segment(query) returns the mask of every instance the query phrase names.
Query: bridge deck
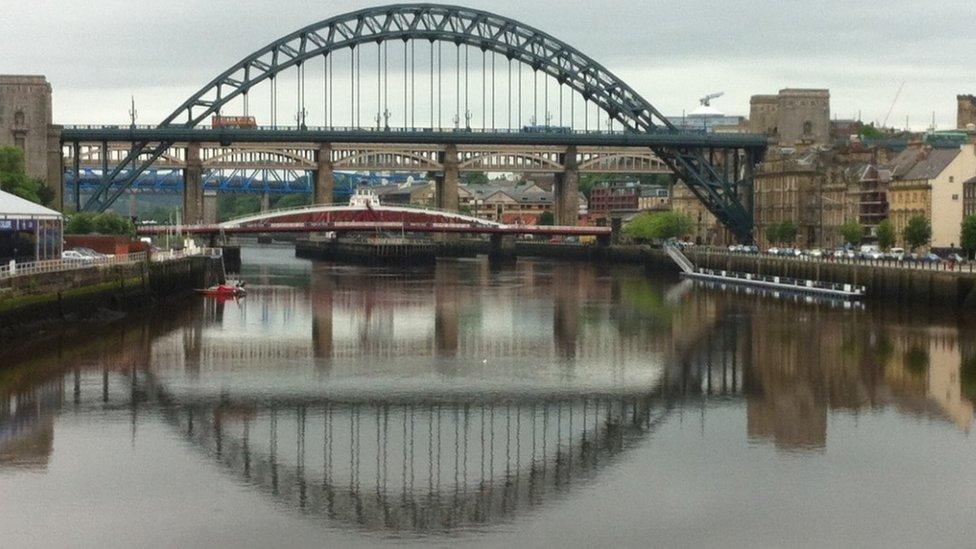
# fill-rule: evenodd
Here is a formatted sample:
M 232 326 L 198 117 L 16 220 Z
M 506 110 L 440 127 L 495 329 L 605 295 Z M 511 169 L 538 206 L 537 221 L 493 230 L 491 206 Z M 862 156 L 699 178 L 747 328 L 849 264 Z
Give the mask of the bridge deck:
M 180 127 L 64 126 L 61 138 L 63 142 L 189 142 L 212 143 L 357 143 L 491 145 L 525 145 L 643 147 L 747 148 L 764 149 L 767 145 L 767 138 L 762 135 L 662 131 L 652 133 L 581 131 L 567 132 L 548 132 L 456 130 L 404 129 L 374 130 L 339 128 L 311 128 L 303 129 L 292 127 L 245 129 L 224 128 L 214 129 L 204 127 L 190 128 Z

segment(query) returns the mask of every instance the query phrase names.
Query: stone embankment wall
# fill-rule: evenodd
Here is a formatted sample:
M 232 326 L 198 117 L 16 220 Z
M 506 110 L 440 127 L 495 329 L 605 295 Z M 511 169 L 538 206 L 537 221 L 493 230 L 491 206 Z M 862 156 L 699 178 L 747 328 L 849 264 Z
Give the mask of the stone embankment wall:
M 223 269 L 219 258 L 191 257 L 159 263 L 142 262 L 124 265 L 94 266 L 89 268 L 16 277 L 0 281 L 0 341 L 37 334 L 66 322 L 117 318 L 128 310 L 158 300 L 189 293 L 195 289 L 209 286 L 223 281 Z
M 899 303 L 926 304 L 937 306 L 963 307 L 976 310 L 976 273 L 943 270 L 913 269 L 890 265 L 817 261 L 805 261 L 758 255 L 736 255 L 704 251 L 689 251 L 685 254 L 698 267 L 785 277 L 862 285 L 866 287 L 869 297 Z M 649 261 L 654 263 L 671 262 L 662 251 Z

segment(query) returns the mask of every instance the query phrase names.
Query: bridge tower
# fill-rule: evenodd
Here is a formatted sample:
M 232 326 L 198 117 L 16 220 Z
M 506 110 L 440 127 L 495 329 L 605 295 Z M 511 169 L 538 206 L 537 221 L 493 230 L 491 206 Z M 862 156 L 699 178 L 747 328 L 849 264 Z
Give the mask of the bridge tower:
M 441 210 L 455 212 L 459 211 L 459 185 L 460 179 L 458 149 L 456 145 L 451 144 L 446 146 L 444 151 L 440 155 L 440 161 L 443 168 L 443 172 L 435 176 L 435 190 L 436 208 Z
M 330 204 L 333 202 L 335 183 L 333 168 L 332 147 L 331 143 L 322 143 L 316 154 L 317 169 L 314 171 L 313 204 Z
M 563 172 L 556 174 L 554 188 L 554 210 L 555 224 L 561 226 L 577 226 L 579 221 L 579 172 L 576 146 L 569 146 L 561 159 L 561 163 L 564 167 Z
M 183 218 L 184 224 L 202 224 L 204 220 L 203 165 L 201 157 L 201 147 L 199 143 L 189 143 L 186 150 L 186 162 L 184 173 Z

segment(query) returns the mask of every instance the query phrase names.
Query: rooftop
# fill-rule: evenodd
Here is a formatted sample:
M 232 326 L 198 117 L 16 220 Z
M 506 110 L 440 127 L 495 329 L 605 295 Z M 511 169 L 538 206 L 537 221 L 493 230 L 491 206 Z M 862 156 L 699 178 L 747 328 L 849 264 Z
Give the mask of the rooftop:
M 948 166 L 961 152 L 959 148 L 947 149 L 942 149 L 925 147 L 921 148 L 908 148 L 894 158 L 889 165 L 894 179 L 909 180 L 926 180 L 935 178 L 945 170 Z
M 15 218 L 29 218 L 58 219 L 62 217 L 61 213 L 47 208 L 24 199 L 12 194 L 0 191 L 0 218 L 10 219 Z

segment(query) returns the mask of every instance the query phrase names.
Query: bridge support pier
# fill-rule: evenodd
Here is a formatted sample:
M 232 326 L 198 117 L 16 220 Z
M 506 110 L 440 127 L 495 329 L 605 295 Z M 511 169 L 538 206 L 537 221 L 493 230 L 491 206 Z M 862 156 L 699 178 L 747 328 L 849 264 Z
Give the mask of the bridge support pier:
M 515 241 L 515 235 L 492 234 L 490 237 L 489 262 L 495 262 L 512 259 L 516 258 Z
M 184 170 L 183 220 L 183 224 L 200 224 L 203 220 L 203 166 L 200 153 L 201 148 L 199 143 L 189 143 L 186 152 L 186 166 Z
M 435 207 L 442 210 L 454 212 L 459 211 L 459 185 L 460 181 L 458 152 L 456 145 L 447 145 L 444 152 L 441 155 L 441 163 L 443 167 L 443 172 L 435 177 L 435 198 L 436 202 Z
M 324 142 L 316 153 L 317 168 L 314 173 L 314 182 L 312 204 L 332 204 L 334 200 L 334 191 L 335 185 L 333 169 L 332 150 L 332 145 Z
M 579 173 L 576 146 L 570 146 L 564 154 L 561 162 L 564 167 L 564 172 L 556 174 L 554 189 L 554 212 L 555 224 L 561 226 L 577 226 L 579 222 Z
M 266 192 L 261 194 L 260 212 L 263 213 L 270 211 L 271 207 L 271 201 L 270 194 Z
M 202 215 L 204 224 L 216 224 L 218 221 L 218 196 L 216 191 L 204 191 L 203 196 L 203 213 Z

